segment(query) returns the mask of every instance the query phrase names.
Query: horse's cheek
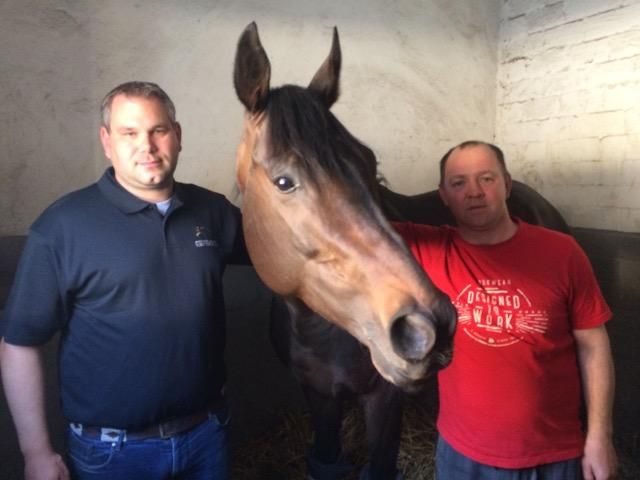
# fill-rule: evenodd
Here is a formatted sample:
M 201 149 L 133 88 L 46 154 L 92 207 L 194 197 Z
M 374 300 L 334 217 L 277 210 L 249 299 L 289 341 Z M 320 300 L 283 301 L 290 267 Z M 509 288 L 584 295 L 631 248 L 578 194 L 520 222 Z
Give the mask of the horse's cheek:
M 248 189 L 244 202 L 243 228 L 247 247 L 254 267 L 261 279 L 270 289 L 279 294 L 284 295 L 290 294 L 296 290 L 297 286 L 294 272 L 296 271 L 294 258 L 283 258 L 291 255 L 292 250 L 287 248 L 283 245 L 286 241 L 286 236 L 279 235 L 278 222 L 274 221 L 268 210 L 259 206 L 264 206 L 264 202 L 257 202 L 250 193 L 252 189 Z
M 272 290 L 276 293 L 285 296 L 294 294 L 298 287 L 293 268 L 290 269 L 282 268 L 282 263 L 276 260 L 268 249 L 265 251 L 261 250 L 251 254 L 255 269 L 262 281 Z

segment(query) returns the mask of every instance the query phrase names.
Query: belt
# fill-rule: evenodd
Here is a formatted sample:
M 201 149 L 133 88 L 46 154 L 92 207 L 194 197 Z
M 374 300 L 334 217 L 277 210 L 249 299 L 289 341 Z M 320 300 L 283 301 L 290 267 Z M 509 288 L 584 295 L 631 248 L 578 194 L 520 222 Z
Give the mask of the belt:
M 216 404 L 210 405 L 207 409 L 191 414 L 174 418 L 139 429 L 135 429 L 129 430 L 94 426 L 75 423 L 71 423 L 70 426 L 73 431 L 80 435 L 99 439 L 103 441 L 115 441 L 121 438 L 125 441 L 128 440 L 140 440 L 152 438 L 157 438 L 166 439 L 187 431 L 192 429 L 209 418 L 210 414 L 215 413 L 223 408 L 222 402 L 217 402 Z

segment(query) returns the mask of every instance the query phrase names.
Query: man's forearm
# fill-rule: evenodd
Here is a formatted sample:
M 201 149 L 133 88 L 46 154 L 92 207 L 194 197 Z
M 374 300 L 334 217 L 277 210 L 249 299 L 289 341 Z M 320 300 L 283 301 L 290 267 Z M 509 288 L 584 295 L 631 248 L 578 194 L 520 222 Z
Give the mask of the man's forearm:
M 21 450 L 25 457 L 42 452 L 52 452 L 45 416 L 43 369 L 41 363 L 38 347 L 26 347 L 7 344 L 3 339 L 0 345 L 0 364 L 4 389 L 11 414 L 13 418 Z
M 615 384 L 613 363 L 608 336 L 604 326 L 595 329 L 576 331 L 575 335 L 578 349 L 578 358 L 582 376 L 583 388 L 587 409 L 588 432 L 606 435 L 612 435 L 612 410 Z
M 614 369 L 609 340 L 605 327 L 602 326 L 594 329 L 574 331 L 578 352 L 578 359 L 581 371 L 584 395 L 587 406 L 587 435 L 582 459 L 583 479 L 588 480 L 609 480 L 615 477 L 617 466 L 617 460 L 612 438 L 612 412 L 614 393 Z

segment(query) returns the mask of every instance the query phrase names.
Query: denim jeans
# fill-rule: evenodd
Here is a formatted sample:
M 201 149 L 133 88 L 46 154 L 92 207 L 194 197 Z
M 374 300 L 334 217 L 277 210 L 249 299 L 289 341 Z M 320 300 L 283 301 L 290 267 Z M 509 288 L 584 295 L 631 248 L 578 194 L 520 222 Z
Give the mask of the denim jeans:
M 436 480 L 582 480 L 581 458 L 579 458 L 520 469 L 507 469 L 495 467 L 479 463 L 455 451 L 443 438 L 439 435 L 436 452 Z
M 167 439 L 155 438 L 139 440 L 129 440 L 122 434 L 114 441 L 104 441 L 79 435 L 69 427 L 68 434 L 68 463 L 72 478 L 80 480 L 163 480 L 168 479 L 191 480 L 227 480 L 229 476 L 227 433 L 228 416 L 226 412 L 218 415 L 212 413 L 207 420 L 189 431 Z

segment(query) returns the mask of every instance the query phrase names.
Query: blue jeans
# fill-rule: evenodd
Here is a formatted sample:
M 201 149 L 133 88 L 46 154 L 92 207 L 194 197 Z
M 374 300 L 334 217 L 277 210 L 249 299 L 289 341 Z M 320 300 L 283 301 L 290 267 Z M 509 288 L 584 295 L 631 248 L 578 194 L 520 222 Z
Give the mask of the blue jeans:
M 581 458 L 579 458 L 520 469 L 507 469 L 494 467 L 476 462 L 454 450 L 442 437 L 438 435 L 438 440 L 436 452 L 436 480 L 582 480 Z
M 191 430 L 167 439 L 155 438 L 139 440 L 129 440 L 122 434 L 114 441 L 104 441 L 79 435 L 70 428 L 68 432 L 68 465 L 73 479 L 84 480 L 162 480 L 169 479 L 192 480 L 227 480 L 229 467 L 227 437 L 228 414 L 210 414 L 209 418 Z

